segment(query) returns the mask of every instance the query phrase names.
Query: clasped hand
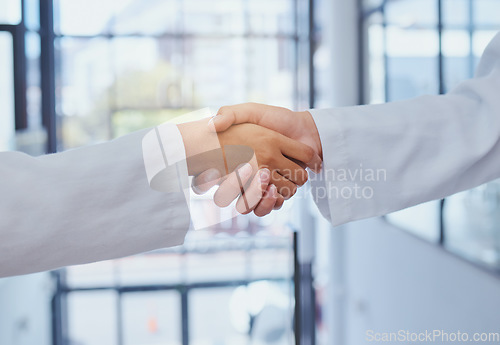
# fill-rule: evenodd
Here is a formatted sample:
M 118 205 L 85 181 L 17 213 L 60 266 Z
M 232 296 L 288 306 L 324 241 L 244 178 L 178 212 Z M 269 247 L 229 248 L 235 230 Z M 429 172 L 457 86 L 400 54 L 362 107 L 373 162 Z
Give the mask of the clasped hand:
M 322 168 L 321 145 L 317 129 L 309 112 L 295 112 L 284 108 L 252 103 L 247 103 L 233 106 L 222 107 L 216 116 L 209 121 L 205 120 L 178 125 L 185 144 L 189 174 L 194 176 L 192 188 L 195 193 L 203 194 L 216 185 L 219 186 L 214 196 L 215 205 L 225 207 L 237 198 L 236 210 L 243 215 L 253 211 L 259 217 L 269 214 L 272 210 L 281 208 L 284 202 L 295 194 L 298 187 L 303 185 L 308 179 L 307 167 L 316 172 Z M 223 165 L 218 158 L 217 149 L 224 159 Z

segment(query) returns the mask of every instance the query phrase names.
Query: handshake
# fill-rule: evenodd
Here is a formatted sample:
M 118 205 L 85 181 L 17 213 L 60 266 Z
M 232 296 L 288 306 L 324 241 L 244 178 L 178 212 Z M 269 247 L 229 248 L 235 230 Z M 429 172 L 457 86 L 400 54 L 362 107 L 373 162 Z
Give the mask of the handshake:
M 310 112 L 294 112 L 289 109 L 253 103 L 221 107 L 216 116 L 209 120 L 205 119 L 177 125 L 184 142 L 189 176 L 194 176 L 192 188 L 195 193 L 202 194 L 218 184 L 217 190 L 214 195 L 214 203 L 220 207 L 227 207 L 237 198 L 236 207 L 237 211 L 242 214 L 253 212 L 260 217 L 267 215 L 274 209 L 280 209 L 285 200 L 292 197 L 300 186 L 307 182 L 308 177 L 307 168 L 319 173 L 322 165 L 322 152 L 319 134 Z

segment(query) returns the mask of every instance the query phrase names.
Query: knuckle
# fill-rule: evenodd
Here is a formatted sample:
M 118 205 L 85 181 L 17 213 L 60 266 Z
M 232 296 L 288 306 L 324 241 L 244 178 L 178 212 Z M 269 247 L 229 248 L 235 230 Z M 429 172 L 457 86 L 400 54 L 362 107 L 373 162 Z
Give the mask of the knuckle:
M 297 180 L 297 184 L 300 186 L 303 186 L 308 180 L 308 175 L 306 171 L 304 170 L 300 170 L 300 173 L 296 176 L 298 176 Z
M 275 160 L 276 159 L 272 153 L 265 151 L 260 153 L 257 159 L 258 162 L 260 167 L 265 167 L 269 168 L 269 165 L 273 165 L 272 164 Z
M 308 162 L 312 160 L 315 154 L 315 153 L 314 149 L 308 146 L 304 148 L 304 153 L 305 157 L 308 161 Z
M 276 203 L 273 209 L 276 210 L 278 210 L 282 208 L 284 201 L 284 199 L 279 199 Z
M 228 106 L 223 106 L 219 108 L 218 113 L 221 114 L 226 112 L 230 109 L 229 108 Z
M 281 193 L 285 199 L 289 199 L 295 194 L 297 190 L 297 186 L 295 185 L 291 186 L 289 186 L 283 187 Z
M 258 217 L 262 217 L 266 215 L 268 213 L 266 213 L 260 208 L 258 208 L 254 210 L 254 214 Z
M 307 171 L 304 171 L 303 176 L 303 181 L 302 185 L 305 185 L 303 184 L 307 183 L 308 179 L 309 179 L 309 175 L 308 175 Z

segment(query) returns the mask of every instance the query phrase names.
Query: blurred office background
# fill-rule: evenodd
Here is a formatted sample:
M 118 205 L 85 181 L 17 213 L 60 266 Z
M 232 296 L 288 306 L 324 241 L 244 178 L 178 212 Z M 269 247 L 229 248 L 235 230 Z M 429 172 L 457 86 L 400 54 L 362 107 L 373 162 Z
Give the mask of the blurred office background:
M 217 0 L 0 0 L 0 150 L 19 150 L 34 155 L 61 151 L 106 140 L 154 125 L 199 108 L 253 101 L 301 109 L 378 103 L 446 92 L 473 74 L 483 50 L 500 27 L 499 0 Z M 380 218 L 358 222 L 333 229 L 319 215 L 306 196 L 289 203 L 281 211 L 261 219 L 244 215 L 205 230 L 189 232 L 184 246 L 127 258 L 20 277 L 0 279 L 0 345 L 124 345 L 353 344 L 365 343 L 366 330 L 385 331 L 439 329 L 450 331 L 500 332 L 500 183 L 494 182 L 441 201 L 432 202 Z M 209 198 L 197 198 L 196 217 L 203 217 Z

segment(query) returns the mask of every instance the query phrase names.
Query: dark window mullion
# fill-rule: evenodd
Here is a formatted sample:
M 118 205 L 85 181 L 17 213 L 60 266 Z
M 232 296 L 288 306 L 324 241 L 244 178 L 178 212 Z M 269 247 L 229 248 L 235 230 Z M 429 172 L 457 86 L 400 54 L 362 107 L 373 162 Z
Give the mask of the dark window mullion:
M 47 131 L 47 153 L 53 153 L 57 151 L 57 135 L 55 107 L 55 66 L 54 59 L 55 55 L 54 40 L 54 25 L 53 0 L 40 0 L 40 30 L 41 52 L 40 56 L 41 72 L 41 96 L 42 118 L 42 122 Z

